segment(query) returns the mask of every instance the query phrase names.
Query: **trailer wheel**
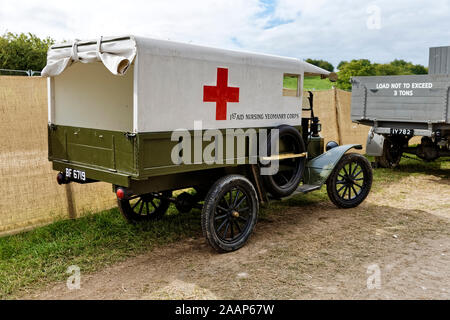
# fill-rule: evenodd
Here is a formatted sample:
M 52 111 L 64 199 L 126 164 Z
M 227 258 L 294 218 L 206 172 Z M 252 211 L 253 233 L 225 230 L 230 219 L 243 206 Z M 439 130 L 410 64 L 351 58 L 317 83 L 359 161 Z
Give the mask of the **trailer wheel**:
M 202 227 L 203 233 L 210 245 L 216 250 L 221 253 L 234 251 L 244 246 L 251 234 L 256 224 L 259 208 L 259 204 L 256 192 L 250 181 L 245 177 L 238 175 L 229 175 L 218 180 L 212 187 L 208 193 L 205 200 L 202 212 Z
M 330 199 L 337 207 L 346 209 L 357 207 L 365 200 L 369 193 L 372 185 L 373 173 L 369 162 L 364 156 L 357 154 L 345 154 L 330 176 L 327 181 L 327 191 Z
M 279 161 L 279 171 L 274 175 L 268 175 L 262 176 L 263 183 L 267 191 L 275 198 L 281 198 L 290 196 L 298 187 L 302 178 L 306 162 L 306 158 L 293 158 Z M 280 146 L 279 151 L 280 155 L 284 153 L 289 153 L 298 154 L 306 152 L 304 141 L 299 131 L 292 126 L 282 125 L 277 128 L 279 131 L 279 138 Z M 271 139 L 269 133 L 268 140 L 268 148 L 267 146 L 268 155 L 271 155 Z
M 171 192 L 164 192 L 160 193 L 151 193 L 139 196 L 133 197 L 130 199 L 118 199 L 118 206 L 120 211 L 124 217 L 128 222 L 133 223 L 148 220 L 154 220 L 159 219 L 166 213 L 168 209 L 170 204 L 169 197 L 171 196 Z
M 403 154 L 401 146 L 386 139 L 383 148 L 383 152 L 381 157 L 377 157 L 375 158 L 376 162 L 379 167 L 384 168 L 392 169 L 398 166 L 401 160 Z

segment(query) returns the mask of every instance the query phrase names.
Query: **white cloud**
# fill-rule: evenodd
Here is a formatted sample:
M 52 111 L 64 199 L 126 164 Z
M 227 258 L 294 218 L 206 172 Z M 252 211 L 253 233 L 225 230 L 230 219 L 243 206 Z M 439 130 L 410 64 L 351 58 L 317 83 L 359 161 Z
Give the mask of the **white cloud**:
M 369 1 L 334 0 L 279 0 L 272 3 L 268 0 L 223 0 L 194 1 L 170 0 L 93 1 L 79 0 L 75 2 L 20 0 L 0 0 L 0 32 L 32 32 L 42 36 L 50 36 L 58 40 L 78 38 L 96 38 L 101 35 L 134 34 L 228 48 L 234 48 L 304 58 L 324 58 L 336 64 L 340 61 L 356 58 L 367 58 L 379 62 L 386 62 L 398 57 L 427 65 L 428 47 L 436 45 L 450 45 L 450 6 L 447 0 L 426 1 L 422 0 L 398 1 L 387 0 Z M 381 10 L 381 30 L 368 30 L 366 24 L 368 17 L 366 10 L 369 5 L 379 6 Z

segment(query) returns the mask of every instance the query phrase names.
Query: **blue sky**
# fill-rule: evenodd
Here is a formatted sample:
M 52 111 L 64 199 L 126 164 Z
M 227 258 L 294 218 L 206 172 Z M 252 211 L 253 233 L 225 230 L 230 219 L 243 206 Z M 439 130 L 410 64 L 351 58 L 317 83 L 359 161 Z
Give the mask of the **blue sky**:
M 40 36 L 50 36 L 58 40 L 96 38 L 101 35 L 113 35 L 134 34 L 225 48 L 236 49 L 295 57 L 303 59 L 310 58 L 325 59 L 336 65 L 342 60 L 365 58 L 378 62 L 387 62 L 397 58 L 428 65 L 428 47 L 450 45 L 450 0 L 425 0 L 387 0 L 365 1 L 339 0 L 212 0 L 204 1 L 168 0 L 92 1 L 80 0 L 70 3 L 62 1 L 12 0 L 0 0 L 0 32 L 33 32 Z

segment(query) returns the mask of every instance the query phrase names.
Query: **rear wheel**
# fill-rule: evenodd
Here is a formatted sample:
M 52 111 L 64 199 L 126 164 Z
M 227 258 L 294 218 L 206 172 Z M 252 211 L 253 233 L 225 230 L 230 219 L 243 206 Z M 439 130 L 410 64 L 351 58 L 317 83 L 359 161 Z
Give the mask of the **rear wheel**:
M 403 155 L 402 146 L 401 144 L 397 143 L 395 143 L 387 139 L 386 139 L 383 146 L 383 152 L 381 157 L 376 157 L 376 162 L 379 167 L 385 168 L 389 168 L 391 169 L 397 167 L 399 164 Z
M 126 220 L 131 223 L 148 220 L 152 220 L 159 219 L 166 213 L 168 209 L 170 204 L 169 197 L 171 196 L 171 192 L 163 192 L 159 193 L 151 193 L 133 197 L 129 199 L 118 199 L 118 206 L 120 211 Z
M 330 176 L 327 181 L 327 190 L 330 200 L 337 206 L 341 208 L 353 208 L 359 206 L 367 197 L 371 189 L 373 176 L 370 164 L 366 158 L 358 154 L 345 154 Z
M 219 179 L 212 187 L 208 193 L 205 200 L 202 212 L 202 227 L 203 233 L 210 245 L 219 252 L 229 252 L 237 250 L 246 244 L 256 224 L 259 208 L 259 204 L 256 192 L 250 181 L 245 177 L 238 175 L 231 175 Z

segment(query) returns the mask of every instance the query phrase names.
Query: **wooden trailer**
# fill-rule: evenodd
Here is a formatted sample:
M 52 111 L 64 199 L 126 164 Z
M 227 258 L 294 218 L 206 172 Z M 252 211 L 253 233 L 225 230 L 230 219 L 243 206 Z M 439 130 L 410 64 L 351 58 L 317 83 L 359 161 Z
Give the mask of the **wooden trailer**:
M 58 183 L 89 183 L 100 181 L 111 183 L 118 199 L 119 208 L 126 219 L 132 222 L 162 217 L 172 201 L 181 213 L 201 206 L 203 231 L 210 244 L 219 251 L 233 251 L 244 245 L 255 226 L 260 202 L 268 202 L 268 194 L 278 199 L 300 192 L 315 191 L 327 183 L 330 199 L 339 206 L 345 208 L 358 206 L 370 192 L 372 176 L 369 164 L 363 157 L 344 153 L 358 145 L 340 146 L 331 142 L 324 154 L 324 142 L 319 133 L 320 125 L 313 112 L 313 93 L 305 97 L 311 117 L 302 118 L 303 82 L 305 76 L 316 75 L 334 80 L 336 75 L 297 59 L 219 49 L 132 36 L 103 38 L 51 46 L 48 55 L 48 62 L 42 74 L 48 78 L 49 112 L 49 158 L 58 174 Z M 185 192 L 174 199 L 171 191 L 194 187 L 196 194 Z

